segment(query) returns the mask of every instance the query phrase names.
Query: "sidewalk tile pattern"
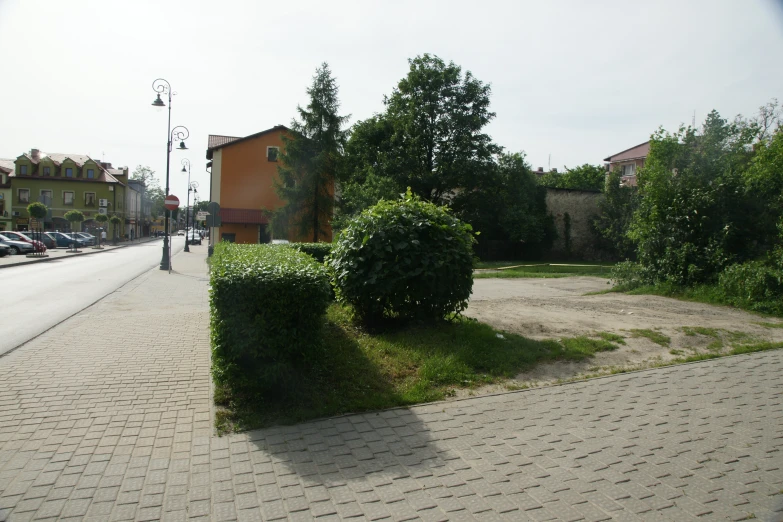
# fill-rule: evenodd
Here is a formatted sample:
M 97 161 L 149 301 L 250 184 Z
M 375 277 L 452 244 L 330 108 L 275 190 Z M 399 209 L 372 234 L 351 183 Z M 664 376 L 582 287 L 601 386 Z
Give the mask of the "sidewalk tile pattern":
M 341 417 L 223 437 L 213 436 L 210 403 L 207 286 L 204 274 L 197 269 L 186 275 L 151 272 L 0 360 L 0 520 L 141 520 L 424 520 L 587 520 L 783 520 L 783 351 L 769 352 L 630 374 L 555 387 Z M 160 295 L 174 296 L 169 305 Z

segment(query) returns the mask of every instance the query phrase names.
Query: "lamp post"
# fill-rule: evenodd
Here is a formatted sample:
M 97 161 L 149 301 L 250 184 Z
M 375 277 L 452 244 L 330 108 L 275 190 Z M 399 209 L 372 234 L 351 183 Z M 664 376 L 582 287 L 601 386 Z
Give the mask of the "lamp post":
M 189 228 L 189 198 L 191 190 L 190 174 L 190 170 L 191 165 L 189 159 L 183 159 L 181 163 L 183 164 L 182 173 L 187 172 L 188 176 L 188 189 L 186 205 L 185 209 L 186 211 L 186 230 L 185 243 L 184 252 L 190 252 L 189 245 L 189 238 L 188 234 L 190 233 Z
M 172 94 L 170 83 L 164 79 L 160 78 L 154 81 L 152 85 L 153 90 L 158 94 L 152 105 L 157 108 L 162 108 L 166 106 L 165 102 L 161 98 L 161 94 L 168 95 L 167 157 L 166 166 L 166 175 L 165 196 L 169 196 L 170 155 L 174 141 L 180 141 L 179 150 L 187 150 L 184 140 L 189 137 L 189 132 L 187 128 L 183 126 L 178 126 L 171 130 L 171 116 Z M 170 270 L 170 261 L 169 238 L 170 232 L 169 219 L 170 211 L 166 210 L 164 221 L 164 238 L 162 259 L 160 265 L 160 270 Z

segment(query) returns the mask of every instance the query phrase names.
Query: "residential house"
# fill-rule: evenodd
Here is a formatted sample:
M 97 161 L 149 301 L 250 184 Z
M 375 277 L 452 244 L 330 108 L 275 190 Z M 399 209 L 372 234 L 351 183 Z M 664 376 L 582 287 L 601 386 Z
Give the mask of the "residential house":
M 14 159 L 0 159 L 0 231 L 9 230 L 13 229 L 12 217 L 13 215 L 11 205 L 12 198 L 11 175 L 14 171 Z
M 650 147 L 650 142 L 648 141 L 610 156 L 604 159 L 607 164 L 607 170 L 610 172 L 620 169 L 622 170 L 621 184 L 625 186 L 637 186 L 637 181 L 636 176 L 638 169 L 644 166 L 645 160 L 649 153 Z
M 116 214 L 124 219 L 125 184 L 117 178 L 127 177 L 127 169 L 112 169 L 110 164 L 97 161 L 86 155 L 75 154 L 45 153 L 33 148 L 29 154 L 23 154 L 13 161 L 14 168 L 10 175 L 12 190 L 12 229 L 23 231 L 29 228 L 28 204 L 35 201 L 43 202 L 50 210 L 50 214 L 44 221 L 44 230 L 70 230 L 70 224 L 64 217 L 65 213 L 74 209 L 82 212 L 86 219 L 81 226 L 82 230 L 96 229 L 98 225 L 93 218 L 98 214 Z
M 241 243 L 268 243 L 272 238 L 269 228 L 268 212 L 281 207 L 284 203 L 278 196 L 273 185 L 278 179 L 278 156 L 284 145 L 281 137 L 291 131 L 284 126 L 279 125 L 264 131 L 245 137 L 209 135 L 206 159 L 211 160 L 210 200 L 220 205 L 221 226 L 210 229 L 210 242 L 227 241 Z M 281 239 L 309 241 L 308 235 L 302 236 L 291 230 L 288 237 Z M 331 242 L 331 228 L 327 240 Z
M 151 205 L 145 204 L 146 196 L 146 187 L 141 180 L 131 179 L 127 180 L 126 201 L 126 235 L 132 238 L 143 237 L 149 235 L 149 231 L 150 217 L 149 212 Z

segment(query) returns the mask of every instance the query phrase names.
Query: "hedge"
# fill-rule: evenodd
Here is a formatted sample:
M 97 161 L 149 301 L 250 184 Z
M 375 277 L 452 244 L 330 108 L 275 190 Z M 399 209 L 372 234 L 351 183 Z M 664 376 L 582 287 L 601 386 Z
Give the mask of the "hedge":
M 330 297 L 329 281 L 325 268 L 309 256 L 289 248 L 277 248 L 270 245 L 249 245 L 221 242 L 216 245 L 211 262 L 210 275 L 211 340 L 212 346 L 212 374 L 217 385 L 226 385 L 233 389 L 266 391 L 279 389 L 290 382 L 296 365 L 319 343 L 319 332 Z
M 332 243 L 289 243 L 287 246 L 304 253 L 308 254 L 321 263 L 323 263 L 332 250 Z

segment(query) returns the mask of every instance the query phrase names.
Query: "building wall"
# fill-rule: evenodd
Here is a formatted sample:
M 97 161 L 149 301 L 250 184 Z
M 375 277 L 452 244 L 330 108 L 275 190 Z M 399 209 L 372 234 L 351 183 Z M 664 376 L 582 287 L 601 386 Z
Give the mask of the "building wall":
M 12 230 L 13 226 L 12 197 L 13 193 L 9 182 L 9 178 L 6 174 L 0 173 L 0 230 Z M 1 186 L 8 184 L 9 186 L 5 187 Z
M 562 260 L 571 259 L 589 261 L 599 261 L 605 259 L 607 255 L 597 248 L 595 238 L 591 230 L 591 221 L 599 212 L 598 204 L 603 199 L 604 195 L 598 192 L 564 189 L 557 189 L 547 188 L 546 198 L 547 210 L 553 216 L 558 235 L 558 239 L 553 244 L 550 254 L 551 259 Z M 566 244 L 566 213 L 570 219 L 570 250 Z
M 238 243 L 253 244 L 258 243 L 259 235 L 259 225 L 251 224 L 229 224 L 223 223 L 219 229 L 220 237 L 218 240 L 223 240 L 223 236 L 226 234 L 235 234 L 235 238 L 234 242 Z
M 20 213 L 18 217 L 14 217 L 13 226 L 16 230 L 19 226 L 27 225 L 29 217 L 27 210 L 28 204 L 39 200 L 42 190 L 50 190 L 52 194 L 52 202 L 49 206 L 52 213 L 52 218 L 61 218 L 70 210 L 78 210 L 84 213 L 86 220 L 91 220 L 98 212 L 98 199 L 105 199 L 112 203 L 115 191 L 110 190 L 111 184 L 100 182 L 92 182 L 64 180 L 60 177 L 53 177 L 52 179 L 28 178 L 24 176 L 16 176 L 11 178 L 12 192 L 11 198 L 12 204 L 12 211 Z M 67 190 L 74 193 L 74 205 L 64 205 L 64 194 Z M 28 189 L 30 193 L 29 202 L 20 202 L 19 197 L 19 189 Z M 95 202 L 93 206 L 85 205 L 85 192 L 95 192 Z M 114 213 L 113 206 L 109 206 L 109 212 Z
M 282 140 L 279 133 L 271 132 L 256 138 L 222 148 L 221 161 L 213 161 L 213 168 L 216 163 L 220 163 L 220 179 L 219 200 L 222 208 L 266 209 L 273 210 L 278 208 L 283 204 L 274 189 L 274 182 L 278 180 L 277 167 L 280 163 L 267 161 L 267 147 L 272 146 L 283 148 Z
M 216 202 L 222 206 L 221 199 L 221 174 L 222 170 L 221 166 L 222 162 L 222 149 L 219 149 L 213 152 L 213 164 L 211 169 L 210 188 L 210 197 L 212 202 Z M 211 227 L 209 233 L 209 244 L 214 245 L 219 239 L 219 235 L 220 227 Z

